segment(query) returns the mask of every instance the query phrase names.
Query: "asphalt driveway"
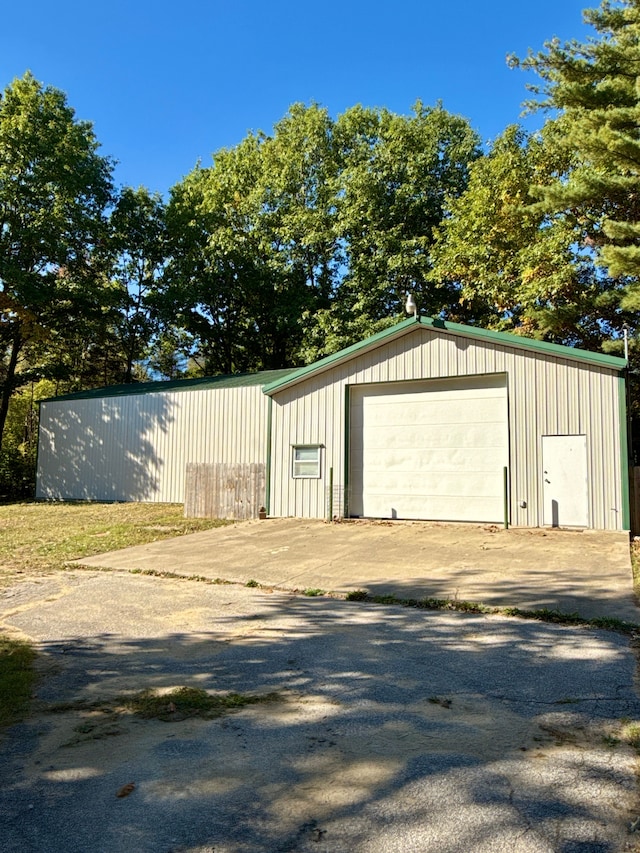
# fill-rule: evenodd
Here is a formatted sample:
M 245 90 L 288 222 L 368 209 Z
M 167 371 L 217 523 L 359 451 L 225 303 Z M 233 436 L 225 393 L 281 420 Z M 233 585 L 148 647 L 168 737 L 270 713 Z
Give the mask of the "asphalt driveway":
M 0 845 L 5 853 L 340 853 L 604 853 L 639 850 L 638 750 L 640 746 L 640 701 L 636 688 L 637 660 L 628 635 L 486 615 L 419 610 L 295 594 L 293 589 L 368 590 L 414 597 L 435 596 L 608 615 L 636 621 L 626 536 L 397 523 L 328 524 L 285 519 L 241 524 L 83 560 L 95 566 L 28 579 L 1 592 L 0 630 L 29 638 L 38 647 L 41 675 L 34 714 L 0 740 Z M 213 695 L 231 692 L 270 700 L 212 720 L 188 719 L 139 719 L 117 698 L 142 691 L 195 686 Z M 199 583 L 199 578 L 233 580 L 233 584 Z M 252 578 L 263 587 L 244 586 Z
M 512 528 L 508 530 L 492 525 L 456 525 L 392 522 L 349 522 L 334 524 L 302 519 L 272 519 L 264 521 L 252 521 L 83 559 L 84 565 L 114 569 L 151 571 L 223 579 L 241 583 L 254 580 L 263 585 L 284 589 L 318 589 L 343 593 L 356 589 L 408 598 L 447 598 L 528 609 L 546 608 L 588 617 L 612 617 L 640 624 L 640 610 L 633 596 L 628 534 L 616 533 Z
M 25 633 L 40 649 L 39 711 L 0 740 L 0 845 L 4 853 L 408 853 L 606 853 L 635 849 L 639 823 L 637 774 L 640 703 L 634 685 L 636 662 L 627 637 L 612 632 L 573 628 L 502 617 L 410 609 L 117 572 L 75 571 L 29 580 L 2 593 L 0 612 L 1 629 Z M 114 697 L 127 692 L 195 685 L 212 693 L 277 694 L 275 700 L 215 719 L 142 720 L 114 707 Z

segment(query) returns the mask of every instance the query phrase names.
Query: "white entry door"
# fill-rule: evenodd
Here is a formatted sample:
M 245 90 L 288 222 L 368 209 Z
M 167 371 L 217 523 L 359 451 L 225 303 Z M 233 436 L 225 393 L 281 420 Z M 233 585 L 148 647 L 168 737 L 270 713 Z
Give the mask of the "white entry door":
M 544 525 L 556 527 L 563 526 L 588 527 L 587 447 L 585 435 L 564 435 L 560 436 L 542 436 Z
M 498 522 L 504 517 L 504 467 L 508 465 L 508 424 L 506 376 L 499 375 L 352 387 L 350 428 L 351 515 L 384 518 Z

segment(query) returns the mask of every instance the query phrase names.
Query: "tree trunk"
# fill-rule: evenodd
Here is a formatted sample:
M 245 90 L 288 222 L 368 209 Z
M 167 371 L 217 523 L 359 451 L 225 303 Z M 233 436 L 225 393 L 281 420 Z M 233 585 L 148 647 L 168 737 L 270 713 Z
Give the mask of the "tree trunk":
M 22 347 L 22 339 L 19 325 L 17 325 L 14 334 L 9 362 L 0 400 L 0 448 L 2 447 L 2 443 L 5 425 L 10 401 L 14 388 L 14 382 L 19 355 Z
M 125 384 L 133 383 L 133 369 L 134 357 L 132 353 L 127 353 L 126 358 L 126 368 L 124 380 Z

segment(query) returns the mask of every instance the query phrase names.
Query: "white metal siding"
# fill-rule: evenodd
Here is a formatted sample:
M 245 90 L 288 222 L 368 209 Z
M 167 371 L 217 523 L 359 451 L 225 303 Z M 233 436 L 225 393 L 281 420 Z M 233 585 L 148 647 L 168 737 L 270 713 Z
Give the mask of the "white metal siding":
M 590 525 L 597 529 L 622 529 L 622 510 L 618 372 L 612 369 L 499 344 L 480 341 L 441 331 L 421 327 L 273 395 L 271 514 L 284 516 L 325 517 L 328 470 L 333 466 L 335 483 L 344 483 L 345 413 L 345 387 L 361 384 L 500 373 L 507 373 L 509 405 L 511 523 L 523 526 L 543 525 L 542 460 L 541 435 L 564 434 L 585 434 L 587 438 Z M 322 480 L 293 480 L 291 476 L 291 445 L 304 443 L 325 445 Z
M 185 470 L 187 462 L 253 463 L 266 461 L 266 429 L 268 402 L 259 385 L 246 387 L 158 392 L 145 394 L 48 402 L 41 404 L 37 483 L 37 497 L 52 499 L 79 499 L 119 501 L 183 502 Z

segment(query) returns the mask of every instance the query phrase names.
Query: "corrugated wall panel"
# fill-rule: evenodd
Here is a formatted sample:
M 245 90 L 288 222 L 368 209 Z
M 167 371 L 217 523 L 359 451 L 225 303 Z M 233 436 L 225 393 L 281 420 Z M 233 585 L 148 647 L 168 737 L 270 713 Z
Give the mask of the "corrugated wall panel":
M 537 526 L 543 523 L 542 460 L 542 435 L 586 434 L 589 457 L 590 523 L 598 529 L 622 529 L 621 465 L 619 448 L 618 373 L 611 369 L 462 337 L 422 327 L 310 379 L 276 393 L 273 399 L 273 447 L 271 493 L 271 514 L 324 517 L 329 468 L 333 466 L 335 483 L 343 483 L 345 432 L 344 387 L 348 385 L 497 373 L 507 373 L 509 415 L 511 523 L 523 526 Z M 291 445 L 316 442 L 324 445 L 322 477 L 317 480 L 293 480 L 291 470 Z
M 54 499 L 129 500 L 168 502 L 183 502 L 186 462 L 266 463 L 266 428 L 268 401 L 259 385 L 233 388 L 210 389 L 48 402 L 41 404 L 37 486 L 37 497 Z

